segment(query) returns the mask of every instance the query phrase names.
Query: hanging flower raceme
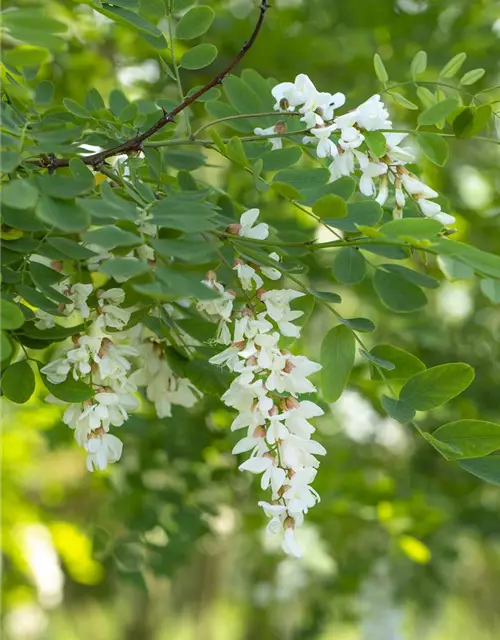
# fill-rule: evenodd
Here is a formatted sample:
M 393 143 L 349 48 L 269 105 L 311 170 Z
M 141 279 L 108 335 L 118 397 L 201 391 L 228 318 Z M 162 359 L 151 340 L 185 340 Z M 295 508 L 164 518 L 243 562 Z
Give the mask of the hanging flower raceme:
M 414 201 L 423 216 L 439 221 L 442 225 L 449 225 L 455 221 L 454 217 L 442 211 L 440 205 L 434 201 L 439 194 L 408 171 L 405 165 L 416 160 L 410 149 L 398 146 L 407 134 L 393 133 L 389 112 L 378 94 L 372 96 L 356 108 L 344 114 L 335 117 L 335 110 L 344 105 L 346 97 L 340 93 L 331 94 L 318 91 L 310 79 L 305 74 L 299 74 L 293 83 L 287 82 L 276 85 L 271 91 L 275 99 L 275 110 L 298 111 L 310 132 L 303 139 L 304 144 L 315 144 L 318 158 L 330 158 L 330 182 L 335 181 L 344 176 L 350 176 L 358 170 L 361 174 L 359 184 L 360 192 L 367 197 L 374 197 L 379 204 L 384 205 L 389 196 L 389 186 L 393 186 L 394 202 L 393 216 L 400 219 L 407 197 Z M 366 140 L 369 135 L 380 130 L 386 141 L 386 152 L 379 157 L 374 154 Z M 269 130 L 254 130 L 258 135 L 265 135 Z
M 304 314 L 299 310 L 293 310 L 290 303 L 304 294 L 291 289 L 261 289 L 262 278 L 251 286 L 242 267 L 250 267 L 239 259 L 236 271 L 243 290 L 252 293 L 251 305 L 233 313 L 230 345 L 210 360 L 213 365 L 224 366 L 237 375 L 222 398 L 225 404 L 238 412 L 231 426 L 232 431 L 243 431 L 244 435 L 233 449 L 233 454 L 250 453 L 249 458 L 240 465 L 239 470 L 261 475 L 261 488 L 271 492 L 270 502 L 258 502 L 270 519 L 267 529 L 268 534 L 280 536 L 285 553 L 300 557 L 301 553 L 294 536 L 294 530 L 302 525 L 305 513 L 321 499 L 311 485 L 316 475 L 319 464 L 317 457 L 326 453 L 323 446 L 311 439 L 314 429 L 309 420 L 323 414 L 322 408 L 312 402 L 301 398 L 302 394 L 314 393 L 316 389 L 308 378 L 322 367 L 305 357 L 295 355 L 280 346 L 281 336 L 299 337 L 301 328 L 293 323 Z M 273 280 L 281 275 L 277 267 L 261 268 L 262 277 Z M 248 216 L 246 211 L 238 225 L 233 225 L 232 232 L 240 235 Z M 251 215 L 251 226 L 257 221 L 258 212 Z M 271 254 L 270 258 L 279 265 L 279 255 Z M 210 280 L 214 283 L 215 274 L 210 274 Z
M 91 471 L 95 469 L 104 470 L 108 464 L 115 462 L 121 457 L 122 443 L 117 437 L 109 433 L 110 427 L 121 427 L 129 416 L 129 412 L 138 409 L 139 403 L 134 394 L 138 388 L 130 376 L 132 364 L 128 358 L 139 355 L 137 350 L 124 342 L 119 333 L 110 334 L 109 329 L 123 329 L 130 317 L 130 311 L 121 307 L 126 295 L 120 288 L 97 292 L 97 306 L 93 312 L 86 302 L 92 291 L 92 285 L 73 284 L 67 290 L 73 302 L 69 315 L 77 311 L 86 321 L 86 333 L 73 336 L 72 345 L 62 356 L 44 366 L 41 370 L 51 384 L 58 385 L 63 383 L 70 377 L 92 386 L 94 393 L 91 398 L 81 403 L 65 403 L 52 396 L 47 399 L 51 403 L 67 405 L 62 421 L 75 431 L 75 439 L 87 452 L 87 468 Z

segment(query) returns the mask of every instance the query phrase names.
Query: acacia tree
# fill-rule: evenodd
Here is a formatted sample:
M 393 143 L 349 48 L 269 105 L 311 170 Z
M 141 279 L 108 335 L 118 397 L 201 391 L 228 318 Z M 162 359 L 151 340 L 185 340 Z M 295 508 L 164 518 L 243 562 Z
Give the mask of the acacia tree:
M 487 92 L 472 96 L 467 87 L 482 77 L 483 69 L 468 70 L 456 81 L 467 56 L 454 55 L 435 81 L 418 82 L 428 63 L 423 50 L 413 58 L 410 82 L 391 82 L 379 55 L 373 61 L 381 92 L 354 106 L 344 94 L 316 86 L 303 72 L 292 82 L 266 79 L 250 68 L 234 74 L 251 47 L 259 47 L 259 34 L 270 6 L 263 0 L 252 33 L 229 64 L 203 86 L 183 90 L 180 69 L 199 70 L 214 62 L 218 50 L 210 43 L 197 44 L 175 60 L 175 39 L 188 43 L 206 34 L 215 16 L 211 7 L 180 2 L 165 4 L 171 58 L 161 66 L 179 87 L 180 101 L 173 107 L 162 100 L 130 102 L 118 89 L 111 92 L 107 105 L 97 90 L 90 87 L 83 105 L 68 98 L 53 106 L 50 80 L 35 85 L 22 63 L 6 65 L 3 97 L 2 198 L 2 393 L 12 402 L 28 402 L 38 375 L 49 392 L 47 402 L 65 405 L 63 419 L 87 454 L 87 468 L 102 471 L 122 457 L 122 444 L 115 432 L 139 406 L 138 395 L 153 405 L 159 418 L 171 418 L 173 405 L 190 408 L 210 394 L 237 412 L 230 429 L 244 432 L 232 452 L 246 455 L 239 468 L 260 475 L 267 499 L 259 502 L 269 519 L 268 533 L 279 536 L 286 553 L 301 556 L 293 532 L 320 497 L 313 487 L 321 455 L 328 465 L 328 451 L 314 439 L 311 421 L 339 399 L 351 378 L 355 361 L 364 363 L 353 375 L 374 381 L 376 406 L 396 420 L 415 428 L 441 456 L 489 482 L 497 482 L 500 472 L 496 451 L 500 443 L 500 425 L 476 419 L 461 419 L 441 426 L 431 433 L 422 427 L 419 417 L 453 399 L 471 384 L 475 375 L 469 363 L 453 362 L 430 367 L 397 344 L 378 344 L 370 336 L 377 328 L 370 319 L 345 317 L 341 298 L 325 274 L 345 287 L 358 287 L 371 270 L 374 292 L 391 315 L 421 310 L 428 300 L 423 290 L 439 288 L 436 265 L 447 277 L 460 278 L 475 273 L 489 297 L 498 298 L 499 257 L 452 238 L 454 220 L 445 197 L 419 178 L 419 156 L 441 167 L 448 158 L 447 138 L 473 138 L 483 144 L 499 144 L 488 132 L 492 112 Z M 234 171 L 245 172 L 252 182 L 252 202 L 240 202 L 228 191 L 198 174 L 209 154 L 224 157 Z M 4 14 L 4 29 L 12 41 L 44 46 L 55 44 L 65 25 L 39 15 L 45 30 L 34 38 L 24 9 L 13 9 Z M 96 3 L 95 8 L 110 19 L 126 24 L 159 50 L 168 48 L 161 29 L 125 3 Z M 323 333 L 319 364 L 300 352 L 300 333 L 318 306 L 327 310 L 331 321 Z M 415 113 L 415 127 L 396 128 L 384 100 Z M 273 207 L 284 200 L 295 213 L 274 226 L 266 221 Z M 222 138 L 216 125 L 230 126 L 238 135 Z M 194 108 L 203 101 L 209 121 Z M 297 223 L 298 218 L 312 220 L 309 226 Z M 316 274 L 313 281 L 305 275 L 313 268 Z M 411 101 L 413 90 L 422 106 Z

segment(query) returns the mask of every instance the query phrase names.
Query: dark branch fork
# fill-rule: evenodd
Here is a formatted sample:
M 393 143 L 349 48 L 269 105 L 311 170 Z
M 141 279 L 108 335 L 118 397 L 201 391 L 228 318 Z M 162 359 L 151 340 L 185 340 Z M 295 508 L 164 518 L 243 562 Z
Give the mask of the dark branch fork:
M 267 0 L 261 0 L 259 17 L 250 38 L 246 41 L 239 52 L 229 65 L 210 81 L 192 95 L 186 98 L 169 113 L 165 109 L 162 117 L 146 131 L 112 148 L 81 158 L 84 163 L 95 168 L 99 167 L 107 158 L 120 154 L 141 151 L 144 141 L 151 137 L 164 127 L 168 122 L 174 122 L 174 117 L 184 110 L 212 88 L 222 83 L 224 79 L 242 59 L 254 43 L 261 29 L 266 12 L 269 7 Z M 52 154 L 39 159 L 38 164 L 52 172 L 61 167 L 69 167 L 69 158 L 57 158 Z

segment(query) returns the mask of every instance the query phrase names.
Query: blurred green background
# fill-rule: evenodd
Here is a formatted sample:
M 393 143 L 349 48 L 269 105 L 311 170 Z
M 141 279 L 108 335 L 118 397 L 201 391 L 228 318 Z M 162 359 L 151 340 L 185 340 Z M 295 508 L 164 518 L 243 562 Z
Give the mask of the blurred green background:
M 146 406 L 123 426 L 124 456 L 107 474 L 88 474 L 69 429 L 62 424 L 60 408 L 44 404 L 44 389 L 23 408 L 3 401 L 2 474 L 2 620 L 5 637 L 15 640 L 305 640 L 444 640 L 459 638 L 490 640 L 500 638 L 498 595 L 500 588 L 500 490 L 477 479 L 440 457 L 419 435 L 383 415 L 365 365 L 360 362 L 348 391 L 318 422 L 319 440 L 329 449 L 315 484 L 323 500 L 310 514 L 299 539 L 308 550 L 303 561 L 283 557 L 281 551 L 268 548 L 263 535 L 264 519 L 256 505 L 261 493 L 238 469 L 232 454 L 231 414 L 213 397 L 207 397 L 192 410 L 176 410 L 171 420 L 157 420 Z M 242 64 L 280 81 L 292 80 L 298 72 L 308 74 L 320 90 L 345 92 L 351 107 L 380 90 L 371 61 L 378 51 L 393 81 L 408 81 L 410 61 L 419 49 L 428 51 L 430 80 L 452 56 L 464 50 L 468 56 L 467 68 L 484 67 L 487 73 L 476 90 L 500 84 L 500 4 L 492 0 L 274 0 L 258 41 Z M 316 288 L 337 287 L 343 296 L 345 315 L 370 317 L 378 327 L 370 343 L 392 343 L 418 355 L 429 366 L 449 361 L 465 361 L 476 367 L 476 381 L 464 395 L 423 419 L 424 429 L 467 416 L 498 421 L 500 313 L 472 277 L 446 282 L 430 296 L 426 311 L 402 317 L 383 309 L 368 278 L 362 285 L 343 291 L 311 262 L 309 276 Z M 156 50 L 134 32 L 105 19 L 87 4 L 66 0 L 6 1 L 2 9 L 34 7 L 69 25 L 60 45 L 49 47 L 33 84 L 48 78 L 56 84 L 56 103 L 67 96 L 81 102 L 91 86 L 106 96 L 118 86 L 132 99 L 177 99 L 175 83 L 163 73 Z M 500 146 L 453 140 L 446 168 L 422 164 L 426 180 L 448 198 L 460 238 L 496 254 L 500 249 Z M 233 57 L 252 29 L 257 3 L 251 0 L 207 1 L 218 14 L 206 39 L 217 45 L 220 57 L 207 70 L 182 74 L 185 89 L 204 83 Z M 226 190 L 247 207 L 260 205 L 265 220 L 286 231 L 311 226 L 286 204 L 255 193 L 251 177 L 215 158 L 194 175 Z M 302 352 L 316 358 L 319 348 L 316 336 L 331 326 L 331 318 L 316 311 L 302 339 Z M 392 105 L 395 125 L 414 126 L 414 114 Z M 164 0 L 142 0 L 141 12 L 155 16 Z M 208 119 L 202 105 L 194 106 L 193 117 L 201 124 Z M 13 42 L 3 38 L 6 60 Z M 416 101 L 411 85 L 404 94 Z M 440 273 L 431 263 L 429 273 Z

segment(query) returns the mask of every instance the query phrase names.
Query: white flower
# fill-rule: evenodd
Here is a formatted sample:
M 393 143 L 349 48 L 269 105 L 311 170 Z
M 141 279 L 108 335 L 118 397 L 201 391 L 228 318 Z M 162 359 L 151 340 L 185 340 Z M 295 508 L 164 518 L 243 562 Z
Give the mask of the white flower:
M 204 300 L 199 300 L 196 305 L 198 310 L 206 312 L 209 315 L 218 316 L 227 321 L 229 321 L 231 317 L 235 295 L 225 290 L 221 284 L 211 280 L 206 280 L 202 282 L 208 287 L 216 291 L 220 294 L 219 298 Z
M 456 221 L 454 217 L 446 213 L 442 212 L 439 204 L 428 200 L 424 198 L 417 199 L 417 203 L 422 212 L 425 216 L 436 220 L 445 225 L 451 224 Z
M 243 213 L 240 219 L 240 223 L 241 227 L 238 233 L 239 236 L 254 239 L 263 240 L 267 238 L 269 234 L 269 226 L 265 223 L 260 223 L 255 226 L 254 225 L 259 215 L 259 209 L 250 209 Z
M 121 289 L 117 288 L 113 288 L 106 291 L 100 291 L 98 294 L 98 310 L 99 316 L 96 322 L 96 326 L 101 329 L 108 327 L 119 329 L 123 329 L 128 324 L 131 315 L 130 311 L 119 307 L 118 305 L 122 304 L 125 298 L 125 292 Z
M 275 126 L 272 126 L 265 129 L 258 127 L 254 129 L 254 134 L 261 136 L 275 136 L 268 138 L 272 145 L 272 150 L 278 150 L 282 148 L 283 144 L 282 138 L 276 136 L 277 131 Z
M 313 138 L 307 137 L 303 140 L 307 142 L 307 141 L 316 139 L 317 143 L 316 153 L 319 158 L 334 157 L 339 153 L 336 145 L 330 138 L 330 137 L 336 125 L 329 125 L 331 126 L 317 127 L 310 130 Z
M 274 281 L 280 279 L 282 274 L 279 270 L 273 267 L 267 266 L 262 266 L 261 271 L 266 277 Z M 278 263 L 280 262 L 280 257 L 277 253 L 273 252 L 274 253 L 269 254 L 269 258 L 274 261 Z
M 55 321 L 53 316 L 46 312 L 40 309 L 36 309 L 34 313 L 36 318 L 35 327 L 41 330 L 52 328 L 56 325 Z
M 239 466 L 239 470 L 246 471 L 256 474 L 262 473 L 261 482 L 261 488 L 265 491 L 270 485 L 275 496 L 278 493 L 279 489 L 284 485 L 286 477 L 285 471 L 277 465 L 277 460 L 267 453 L 266 457 L 252 457 L 250 458 Z
M 41 372 L 46 376 L 50 383 L 55 384 L 59 384 L 65 381 L 70 371 L 71 367 L 69 363 L 66 358 L 61 358 L 48 363 L 48 364 L 41 368 Z
M 370 162 L 364 169 L 359 183 L 359 188 L 361 193 L 366 196 L 371 196 L 375 193 L 375 188 L 373 179 L 387 172 L 388 168 L 386 164 Z
M 365 138 L 359 130 L 354 127 L 346 127 L 341 130 L 341 135 L 338 143 L 341 148 L 345 150 L 352 149 L 359 147 L 363 142 Z
M 288 289 L 276 290 L 268 291 L 262 294 L 261 298 L 266 307 L 266 311 L 269 317 L 277 323 L 281 333 L 286 336 L 291 337 L 299 337 L 300 333 L 300 328 L 292 324 L 292 321 L 297 319 L 303 315 L 303 311 L 294 311 L 290 309 L 290 302 L 295 299 L 303 296 L 303 293 Z
M 291 526 L 285 529 L 284 535 L 284 539 L 282 543 L 282 548 L 285 553 L 293 557 L 300 558 L 302 557 L 302 551 L 298 546 L 296 542 L 294 534 L 294 530 Z
M 66 305 L 66 314 L 69 315 L 74 310 L 79 311 L 84 319 L 89 317 L 90 314 L 90 310 L 87 303 L 87 299 L 93 290 L 93 284 L 88 284 L 74 283 L 71 287 L 67 295 L 73 300 L 73 305 Z
M 392 128 L 392 124 L 389 118 L 389 114 L 385 106 L 381 100 L 380 95 L 376 94 L 360 105 L 356 110 L 356 120 L 359 126 L 363 129 L 370 131 L 381 129 Z
M 284 414 L 285 418 L 285 425 L 290 433 L 305 439 L 309 438 L 314 431 L 314 427 L 308 422 L 309 419 L 320 416 L 324 414 L 323 410 L 317 405 L 310 401 L 304 400 L 300 402 L 298 407 L 290 410 Z
M 384 205 L 387 199 L 389 194 L 388 181 L 386 175 L 383 175 L 380 182 L 380 186 L 378 194 L 375 201 L 382 206 Z
M 106 469 L 107 465 L 116 462 L 120 459 L 122 454 L 123 444 L 118 438 L 110 434 L 105 433 L 94 435 L 87 440 L 85 444 L 85 448 L 88 453 L 86 464 L 88 470 L 92 472 L 94 469 L 102 471 Z
M 263 280 L 252 267 L 240 261 L 234 266 L 234 269 L 237 273 L 239 279 L 241 283 L 242 288 L 247 291 L 251 291 L 254 287 L 257 289 L 261 288 L 263 284 Z
M 402 184 L 406 190 L 410 195 L 415 195 L 424 198 L 434 198 L 438 197 L 438 193 L 423 182 L 414 176 L 407 173 L 403 173 L 400 177 Z
M 384 133 L 387 144 L 387 154 L 392 162 L 397 162 L 398 164 L 402 164 L 414 162 L 415 157 L 411 149 L 407 147 L 400 147 L 399 145 L 401 141 L 409 135 L 405 133 Z

